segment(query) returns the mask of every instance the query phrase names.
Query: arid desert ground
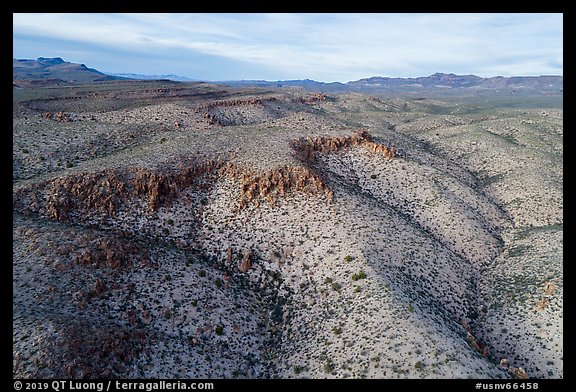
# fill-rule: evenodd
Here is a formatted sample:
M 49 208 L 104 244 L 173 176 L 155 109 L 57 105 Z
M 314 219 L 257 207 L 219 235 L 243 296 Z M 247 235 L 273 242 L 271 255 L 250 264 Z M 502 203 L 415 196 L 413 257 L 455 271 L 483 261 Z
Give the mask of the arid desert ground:
M 363 94 L 321 94 L 294 88 L 243 87 L 162 81 L 113 81 L 73 86 L 24 86 L 13 91 L 13 376 L 29 378 L 563 378 L 563 102 L 544 95 L 514 103 L 514 98 L 375 96 Z

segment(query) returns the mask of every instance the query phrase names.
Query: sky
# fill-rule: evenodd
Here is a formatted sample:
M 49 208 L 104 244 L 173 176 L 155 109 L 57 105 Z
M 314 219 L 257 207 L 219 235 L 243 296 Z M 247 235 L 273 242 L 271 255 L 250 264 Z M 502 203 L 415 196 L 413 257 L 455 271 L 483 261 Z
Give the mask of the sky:
M 14 13 L 13 18 L 13 58 L 61 57 L 66 61 L 85 64 L 102 72 L 152 74 L 173 74 L 206 81 L 251 79 L 275 80 L 311 79 L 326 82 L 345 82 L 373 76 L 396 77 L 411 77 L 426 76 L 436 73 L 474 74 L 482 77 L 513 76 L 563 75 L 563 15 L 530 13 L 445 14 L 437 13 L 417 14 L 307 13 L 163 14 L 102 14 Z

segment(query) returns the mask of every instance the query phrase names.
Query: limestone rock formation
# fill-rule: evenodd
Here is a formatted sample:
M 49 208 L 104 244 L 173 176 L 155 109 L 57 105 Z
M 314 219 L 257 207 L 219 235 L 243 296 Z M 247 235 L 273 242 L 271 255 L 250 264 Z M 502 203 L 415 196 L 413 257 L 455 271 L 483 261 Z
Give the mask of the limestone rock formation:
M 115 270 L 127 268 L 133 265 L 134 261 L 147 261 L 149 256 L 146 250 L 142 249 L 130 242 L 110 235 L 89 238 L 85 235 L 76 242 L 78 246 L 71 254 L 74 263 L 80 265 L 96 268 L 109 268 Z M 83 241 L 87 242 L 85 246 L 80 245 Z
M 326 95 L 319 93 L 310 93 L 306 95 L 291 98 L 271 96 L 261 96 L 249 98 L 217 100 L 208 102 L 197 106 L 195 111 L 203 116 L 210 125 L 224 126 L 236 122 L 223 116 L 223 110 L 227 108 L 235 108 L 239 110 L 244 107 L 251 107 L 259 109 L 269 110 L 276 113 L 282 112 L 282 108 L 289 110 L 295 106 L 300 107 L 303 105 L 307 105 L 326 100 Z
M 248 250 L 244 255 L 240 267 L 240 271 L 245 273 L 251 268 L 252 264 L 253 257 L 254 255 L 252 250 Z
M 341 150 L 357 146 L 361 146 L 365 148 L 369 151 L 376 154 L 383 154 L 389 160 L 395 159 L 397 149 L 394 145 L 390 147 L 386 145 L 374 142 L 372 137 L 366 130 L 356 130 L 352 136 L 328 137 L 321 136 L 313 138 L 309 137 L 296 139 L 291 142 L 291 146 L 294 150 L 299 158 L 306 162 L 314 162 L 316 159 L 316 153 L 319 152 L 325 155 L 331 152 L 335 153 Z
M 113 378 L 125 371 L 125 367 L 136 357 L 145 345 L 147 338 L 145 331 L 134 330 L 119 326 L 109 326 L 80 324 L 76 322 L 64 328 L 61 333 L 52 344 L 54 347 L 51 354 L 53 361 L 48 362 L 59 367 L 52 369 L 59 378 Z M 42 370 L 36 377 L 42 378 Z
M 467 322 L 466 320 L 461 320 L 461 323 L 463 327 L 466 332 L 467 336 L 466 338 L 471 347 L 473 348 L 481 354 L 486 357 L 489 355 L 488 347 L 482 341 L 478 341 L 472 332 L 472 330 L 470 326 Z
M 515 379 L 528 379 L 529 377 L 527 373 L 522 367 L 517 367 L 519 368 L 511 368 L 512 373 Z
M 42 114 L 41 115 L 42 118 L 50 119 L 54 120 L 58 122 L 70 122 L 72 121 L 72 117 L 69 113 L 65 113 L 65 112 L 60 111 L 56 113 L 48 112 L 46 112 Z
M 317 195 L 326 194 L 330 201 L 333 196 L 332 191 L 326 186 L 321 178 L 306 167 L 296 166 L 285 166 L 271 170 L 262 173 L 236 165 L 230 162 L 220 169 L 220 174 L 228 176 L 240 181 L 241 191 L 239 206 L 241 210 L 251 203 L 258 206 L 263 199 L 270 205 L 274 205 L 278 199 L 282 198 L 291 192 L 297 191 L 312 195 Z
M 39 213 L 53 220 L 60 221 L 70 221 L 73 214 L 75 219 L 82 221 L 88 218 L 87 213 L 97 213 L 103 216 L 113 216 L 121 205 L 127 200 L 137 197 L 145 198 L 149 211 L 155 211 L 161 206 L 176 198 L 179 190 L 193 185 L 199 177 L 216 169 L 220 166 L 221 162 L 210 159 L 203 162 L 197 162 L 193 160 L 183 160 L 168 163 L 166 168 L 154 170 L 136 167 L 109 169 L 97 172 L 77 173 L 68 176 L 51 179 L 40 182 L 31 187 L 19 188 L 14 193 L 13 199 L 14 207 L 18 210 L 25 213 Z
M 326 100 L 326 95 L 321 93 L 310 93 L 303 97 L 301 97 L 293 99 L 293 102 L 298 102 L 304 104 L 308 104 Z

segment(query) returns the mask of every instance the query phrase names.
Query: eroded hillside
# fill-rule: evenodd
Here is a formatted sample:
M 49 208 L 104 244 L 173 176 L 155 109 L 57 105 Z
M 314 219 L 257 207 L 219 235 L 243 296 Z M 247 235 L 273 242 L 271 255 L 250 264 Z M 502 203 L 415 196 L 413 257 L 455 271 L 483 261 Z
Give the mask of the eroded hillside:
M 486 109 L 463 114 L 451 104 L 439 101 L 376 98 L 358 94 L 332 96 L 293 90 L 228 89 L 200 83 L 116 82 L 61 88 L 22 89 L 14 92 L 13 160 L 14 250 L 13 334 L 15 377 L 300 378 L 508 378 L 513 377 L 562 378 L 562 182 L 562 110 Z

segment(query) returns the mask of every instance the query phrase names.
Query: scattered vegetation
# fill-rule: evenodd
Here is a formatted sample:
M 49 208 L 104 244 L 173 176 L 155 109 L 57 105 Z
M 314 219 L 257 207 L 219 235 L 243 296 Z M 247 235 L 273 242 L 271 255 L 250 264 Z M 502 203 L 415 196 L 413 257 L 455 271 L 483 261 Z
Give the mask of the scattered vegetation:
M 352 275 L 352 279 L 353 281 L 357 281 L 363 279 L 365 279 L 367 275 L 366 274 L 363 270 L 362 270 L 357 273 L 355 273 Z
M 323 366 L 324 370 L 324 372 L 328 374 L 332 374 L 334 370 L 334 365 L 331 361 L 327 360 L 328 361 L 325 361 Z

